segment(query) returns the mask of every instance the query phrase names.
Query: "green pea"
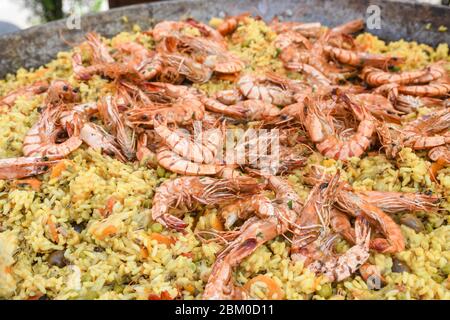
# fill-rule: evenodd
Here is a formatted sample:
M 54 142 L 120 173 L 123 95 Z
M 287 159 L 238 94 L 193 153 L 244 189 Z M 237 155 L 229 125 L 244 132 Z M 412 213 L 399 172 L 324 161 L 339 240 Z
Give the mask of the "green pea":
M 449 275 L 450 273 L 450 263 L 448 263 L 441 269 L 442 271 L 445 275 Z
M 402 292 L 399 292 L 397 295 L 397 299 L 400 300 L 406 300 L 407 298 L 406 299 L 406 294 Z
M 323 297 L 323 298 L 327 299 L 331 297 L 333 292 L 332 286 L 329 284 L 323 284 L 318 292 L 317 292 L 319 296 Z
M 123 291 L 123 287 L 117 284 L 114 286 L 114 292 L 118 293 L 122 293 Z
M 163 226 L 159 223 L 153 223 L 151 226 L 151 228 L 152 232 L 159 233 L 161 233 L 163 230 Z
M 445 278 L 441 276 L 436 274 L 437 275 L 432 275 L 431 278 L 438 283 L 442 283 L 445 279 Z
M 151 199 L 147 199 L 145 200 L 144 200 L 142 205 L 143 205 L 144 208 L 150 208 L 152 205 L 152 201 Z
M 84 300 L 94 300 L 98 298 L 99 296 L 97 292 L 93 291 L 89 291 L 83 296 Z
M 156 172 L 158 176 L 158 177 L 163 178 L 165 175 L 165 169 L 159 166 L 158 166 L 156 170 Z

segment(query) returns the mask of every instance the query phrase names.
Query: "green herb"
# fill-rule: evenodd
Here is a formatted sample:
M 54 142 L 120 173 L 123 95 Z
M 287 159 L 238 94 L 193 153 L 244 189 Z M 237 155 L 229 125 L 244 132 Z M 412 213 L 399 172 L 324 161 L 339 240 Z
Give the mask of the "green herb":
M 390 65 L 389 70 L 393 72 L 397 72 L 401 70 L 400 69 L 398 66 L 391 66 Z
M 289 200 L 287 204 L 288 204 L 289 209 L 291 209 L 292 211 L 293 207 L 293 201 L 291 200 Z
M 278 57 L 280 54 L 282 50 L 280 48 L 276 48 L 276 51 L 274 55 L 274 58 L 278 58 Z

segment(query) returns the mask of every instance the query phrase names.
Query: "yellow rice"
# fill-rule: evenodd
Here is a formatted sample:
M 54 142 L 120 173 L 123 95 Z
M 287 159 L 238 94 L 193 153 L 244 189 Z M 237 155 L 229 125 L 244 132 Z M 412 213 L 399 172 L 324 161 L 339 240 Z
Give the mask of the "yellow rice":
M 199 299 L 207 281 L 211 267 L 221 246 L 214 243 L 202 243 L 194 236 L 192 228 L 197 214 L 196 229 L 210 229 L 217 210 L 200 210 L 186 214 L 184 220 L 191 225 L 185 235 L 164 229 L 149 217 L 155 187 L 165 180 L 176 176 L 161 169 L 155 170 L 149 169 L 143 164 L 125 164 L 84 147 L 72 154 L 66 162 L 66 168 L 58 178 L 51 178 L 50 172 L 41 176 L 42 186 L 38 192 L 25 185 L 14 185 L 8 181 L 0 181 L 0 268 L 0 298 L 25 299 L 40 295 L 53 299 L 147 299 L 150 294 L 160 294 L 165 291 L 173 297 L 179 295 L 184 299 Z M 263 246 L 241 263 L 234 276 L 237 285 L 242 285 L 258 274 L 266 274 L 282 288 L 286 299 L 450 299 L 450 229 L 449 225 L 450 195 L 450 167 L 442 169 L 437 176 L 438 183 L 431 182 L 428 175 L 430 163 L 424 155 L 405 148 L 395 162 L 382 155 L 354 158 L 348 164 L 324 158 L 317 154 L 309 159 L 309 163 L 321 163 L 331 172 L 342 169 L 344 178 L 357 189 L 370 190 L 416 192 L 429 190 L 443 197 L 440 213 L 417 213 L 425 226 L 425 231 L 418 233 L 405 226 L 401 227 L 406 240 L 406 250 L 395 255 L 371 253 L 370 262 L 378 266 L 388 283 L 381 290 L 370 290 L 358 274 L 338 284 L 332 284 L 323 276 L 316 276 L 300 263 L 291 262 L 289 255 L 289 242 L 279 237 Z M 263 22 L 247 19 L 229 39 L 230 49 L 249 64 L 247 71 L 260 72 L 273 71 L 285 74 L 273 43 L 275 35 Z M 63 78 L 80 87 L 84 102 L 93 101 L 110 91 L 107 80 L 96 77 L 86 83 L 78 83 L 72 76 L 70 59 L 71 53 L 61 52 L 53 62 L 35 70 L 20 70 L 0 81 L 0 95 L 38 80 Z M 31 99 L 19 98 L 11 110 L 0 114 L 0 157 L 4 158 L 20 156 L 23 137 L 38 117 L 37 109 L 43 100 L 43 96 Z M 406 57 L 405 69 L 415 69 L 440 59 L 450 60 L 448 45 L 443 44 L 434 49 L 424 45 L 402 41 L 386 43 L 369 34 L 362 34 L 356 41 L 370 51 L 397 54 Z M 153 40 L 136 27 L 134 33 L 121 33 L 107 43 L 140 38 L 151 49 Z M 304 171 L 296 171 L 287 177 L 302 198 L 306 198 L 309 189 L 302 184 Z M 65 250 L 65 258 L 71 263 L 63 268 L 48 265 L 47 258 L 55 250 Z M 110 196 L 123 199 L 123 203 L 116 203 L 111 214 L 105 221 L 99 213 Z M 231 86 L 231 82 L 215 80 L 197 87 L 211 93 Z M 176 239 L 176 243 L 169 247 L 148 238 L 153 231 Z M 49 218 L 66 234 L 54 242 L 46 224 Z M 409 265 L 410 272 L 392 273 L 393 257 Z M 251 295 L 255 298 L 266 298 L 264 284 L 260 283 L 251 287 Z M 117 228 L 114 235 L 103 238 L 98 236 L 105 227 L 112 224 Z M 338 252 L 344 252 L 350 246 L 342 239 L 337 246 Z M 75 231 L 75 226 L 83 226 L 81 233 Z

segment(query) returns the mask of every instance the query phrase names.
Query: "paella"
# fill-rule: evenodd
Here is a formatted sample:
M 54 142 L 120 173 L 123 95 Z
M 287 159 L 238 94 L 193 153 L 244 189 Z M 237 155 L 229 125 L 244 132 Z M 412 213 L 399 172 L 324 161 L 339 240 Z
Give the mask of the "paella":
M 89 32 L 83 41 L 41 68 L 29 70 L 21 69 L 0 81 L 0 297 L 6 299 L 450 299 L 450 103 L 450 57 L 447 43 L 434 47 L 403 40 L 387 43 L 364 31 L 364 21 L 356 20 L 331 28 L 318 23 L 270 21 L 244 14 L 202 23 L 193 19 L 159 22 L 149 31 L 135 26 L 132 32 L 123 32 L 110 39 Z

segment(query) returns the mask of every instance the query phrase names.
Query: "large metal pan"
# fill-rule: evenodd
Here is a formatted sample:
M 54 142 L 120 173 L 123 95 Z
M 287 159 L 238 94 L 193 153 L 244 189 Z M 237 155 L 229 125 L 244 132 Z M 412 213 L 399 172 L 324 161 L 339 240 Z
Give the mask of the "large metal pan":
M 190 0 L 181 0 L 151 3 L 120 8 L 97 14 L 87 15 L 81 19 L 81 30 L 70 30 L 64 20 L 50 23 L 0 37 L 0 77 L 15 71 L 21 67 L 29 68 L 43 65 L 55 57 L 58 52 L 68 49 L 68 43 L 76 43 L 81 41 L 84 34 L 90 31 L 96 31 L 106 36 L 112 36 L 121 31 L 130 30 L 135 23 L 144 28 L 150 28 L 156 21 L 178 19 L 189 16 L 202 21 L 208 21 L 211 17 L 227 14 L 233 15 L 247 11 L 269 20 L 275 16 L 279 16 L 287 20 L 296 20 L 308 22 L 317 21 L 329 26 L 334 26 L 358 18 L 365 18 L 370 15 L 366 11 L 371 4 L 380 7 L 381 28 L 369 31 L 386 40 L 397 40 L 402 38 L 425 43 L 435 46 L 439 43 L 450 43 L 450 31 L 440 33 L 436 28 L 443 26 L 450 30 L 450 8 L 442 6 L 435 6 L 397 1 L 367 0 L 259 0 Z M 431 22 L 431 28 L 426 27 Z

